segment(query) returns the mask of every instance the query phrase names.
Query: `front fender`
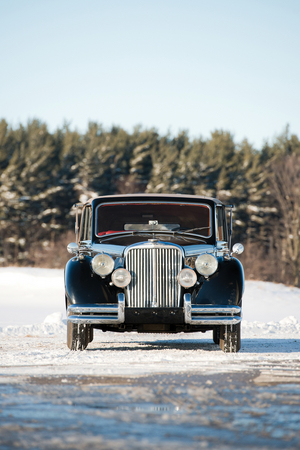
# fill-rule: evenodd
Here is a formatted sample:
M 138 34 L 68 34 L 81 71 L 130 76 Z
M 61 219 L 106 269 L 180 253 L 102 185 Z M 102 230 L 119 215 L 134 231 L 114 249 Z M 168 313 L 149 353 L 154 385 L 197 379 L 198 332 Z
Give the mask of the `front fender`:
M 231 305 L 236 305 L 241 307 L 242 303 L 242 297 L 244 290 L 244 273 L 242 265 L 238 259 L 232 258 L 229 260 L 224 260 L 224 258 L 218 258 L 219 265 L 217 273 L 207 280 L 203 280 L 203 284 L 201 283 L 200 288 L 194 290 L 192 297 L 192 304 L 208 304 Z
M 90 263 L 92 258 L 85 255 L 84 259 L 80 260 L 75 257 L 68 261 L 65 268 L 65 284 L 66 300 L 67 306 L 73 304 L 112 303 L 117 303 L 117 291 L 115 287 L 109 285 L 110 280 L 110 276 L 103 279 L 97 275 L 93 273 Z

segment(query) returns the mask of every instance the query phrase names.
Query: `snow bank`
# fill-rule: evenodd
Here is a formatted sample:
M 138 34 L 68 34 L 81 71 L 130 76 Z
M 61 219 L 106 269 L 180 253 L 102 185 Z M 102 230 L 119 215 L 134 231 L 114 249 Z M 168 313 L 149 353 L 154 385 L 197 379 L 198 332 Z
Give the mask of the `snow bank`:
M 258 338 L 256 337 L 272 338 L 276 336 L 291 338 L 292 337 L 300 337 L 300 324 L 294 316 L 289 316 L 277 322 L 271 321 L 266 323 L 257 321 L 251 322 L 244 320 L 242 322 L 242 333 L 243 337 Z M 23 336 L 27 337 L 48 336 L 54 336 L 60 334 L 66 335 L 66 319 L 63 319 L 62 313 L 57 312 L 50 315 L 48 315 L 42 323 L 38 324 L 15 326 L 12 325 L 0 327 L 0 336 L 10 336 L 19 337 Z M 203 334 L 196 333 L 200 338 Z M 186 337 L 190 336 L 183 333 L 182 335 Z M 137 334 L 132 334 L 136 339 Z M 157 334 L 157 338 L 162 334 Z M 146 334 L 142 336 L 148 336 Z M 97 333 L 102 333 L 98 331 Z
M 243 318 L 248 321 L 253 321 L 266 322 L 273 321 L 278 322 L 287 317 L 293 316 L 300 322 L 300 289 L 295 287 L 286 286 L 282 284 L 258 281 L 246 281 L 246 286 L 243 301 Z
M 52 336 L 66 333 L 66 320 L 64 298 L 63 270 L 24 268 L 0 268 L 0 306 L 1 310 L 0 323 L 0 336 Z M 242 326 L 243 336 L 264 337 L 279 335 L 294 336 L 300 334 L 300 289 L 279 284 L 257 281 L 247 281 L 243 302 L 243 317 Z
M 61 333 L 66 334 L 66 319 L 63 320 L 63 316 L 62 313 L 57 312 L 47 316 L 41 324 L 37 324 L 16 326 L 11 325 L 2 327 L 0 327 L 0 336 L 10 336 L 19 337 L 24 336 L 28 337 L 37 336 L 53 336 Z
M 300 324 L 294 316 L 290 316 L 283 319 L 278 322 L 271 321 L 266 323 L 254 321 L 255 322 L 251 322 L 244 320 L 242 322 L 242 331 L 243 337 L 247 336 L 256 337 L 267 337 L 269 334 L 271 338 L 275 335 L 285 335 L 289 338 L 298 334 L 300 335 Z
M 55 312 L 61 312 L 65 318 L 64 289 L 63 270 L 53 269 L 19 268 L 11 267 L 6 268 L 0 268 L 0 327 L 9 326 L 20 326 L 37 323 L 42 323 L 47 316 Z

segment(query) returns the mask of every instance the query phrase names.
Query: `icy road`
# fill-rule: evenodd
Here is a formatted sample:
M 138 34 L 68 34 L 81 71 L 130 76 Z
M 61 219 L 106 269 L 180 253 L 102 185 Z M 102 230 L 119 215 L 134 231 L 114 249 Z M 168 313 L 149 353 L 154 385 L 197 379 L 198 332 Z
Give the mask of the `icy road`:
M 244 317 L 242 327 L 242 350 L 237 354 L 225 354 L 213 343 L 211 332 L 173 335 L 125 333 L 121 334 L 96 332 L 94 340 L 85 352 L 70 352 L 66 346 L 66 332 L 62 270 L 0 268 L 0 449 L 175 449 L 189 448 L 226 449 L 300 449 L 300 290 L 270 283 L 247 282 L 244 300 Z

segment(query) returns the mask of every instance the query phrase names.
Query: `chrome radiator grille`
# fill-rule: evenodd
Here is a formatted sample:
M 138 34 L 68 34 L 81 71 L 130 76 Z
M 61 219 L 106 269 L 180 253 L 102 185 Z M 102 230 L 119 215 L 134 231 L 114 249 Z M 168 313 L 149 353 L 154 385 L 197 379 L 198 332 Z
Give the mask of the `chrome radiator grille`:
M 183 253 L 178 247 L 167 245 L 154 245 L 146 244 L 143 246 L 128 248 L 125 261 L 127 270 L 131 273 L 132 278 L 131 282 L 127 288 L 127 306 L 132 307 L 179 307 L 180 299 L 180 286 L 177 280 L 177 276 L 182 268 Z

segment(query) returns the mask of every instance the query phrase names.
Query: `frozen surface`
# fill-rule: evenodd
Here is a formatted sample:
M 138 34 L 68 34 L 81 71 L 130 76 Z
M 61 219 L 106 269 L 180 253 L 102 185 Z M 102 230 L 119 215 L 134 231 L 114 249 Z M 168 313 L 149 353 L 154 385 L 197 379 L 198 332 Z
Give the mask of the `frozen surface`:
M 19 377 L 8 387 L 0 382 L 0 397 L 2 401 L 0 412 L 0 450 L 15 448 L 41 450 L 65 449 L 72 450 L 148 450 L 217 449 L 227 450 L 254 449 L 258 450 L 275 449 L 299 449 L 300 437 L 299 385 L 293 384 L 263 386 L 256 382 L 255 373 L 246 374 L 228 373 L 205 376 L 197 374 L 155 375 L 144 377 L 104 377 L 78 376 L 32 377 L 26 382 L 25 377 Z
M 63 270 L 5 268 L 0 270 L 0 447 L 4 450 L 18 449 L 29 450 L 95 450 L 134 450 L 147 449 L 151 450 L 208 449 L 238 450 L 242 447 L 249 450 L 300 449 L 299 412 L 300 392 L 300 290 L 277 284 L 247 281 L 243 305 L 242 348 L 238 354 L 225 354 L 212 342 L 212 332 L 174 335 L 163 334 L 113 333 L 96 331 L 94 340 L 84 352 L 70 352 L 66 345 L 66 321 L 64 303 Z
M 86 373 L 96 375 L 137 375 L 154 373 L 199 371 L 219 372 L 248 370 L 262 363 L 269 365 L 273 361 L 294 361 L 294 365 L 298 367 L 300 356 L 300 290 L 279 284 L 249 281 L 246 285 L 243 307 L 242 338 L 242 350 L 236 355 L 224 355 L 212 341 L 212 333 L 173 334 L 104 333 L 97 330 L 93 341 L 85 352 L 70 352 L 66 345 L 66 321 L 64 303 L 63 270 L 23 268 L 5 268 L 0 270 L 1 307 L 0 328 L 1 347 L 0 356 L 0 369 L 3 374 L 26 373 L 69 373 L 75 374 Z

